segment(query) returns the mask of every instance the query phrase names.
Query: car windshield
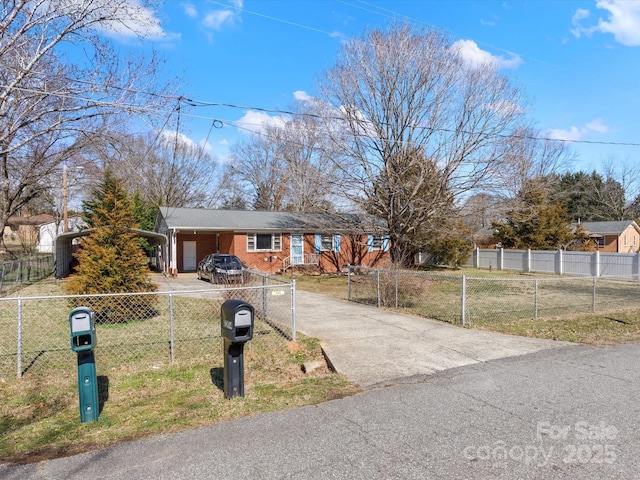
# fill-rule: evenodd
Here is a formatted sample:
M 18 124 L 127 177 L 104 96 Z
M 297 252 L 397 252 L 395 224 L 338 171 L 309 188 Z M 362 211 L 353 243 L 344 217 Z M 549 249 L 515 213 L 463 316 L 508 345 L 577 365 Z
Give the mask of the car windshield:
M 225 268 L 230 269 L 241 269 L 241 265 L 238 259 L 233 257 L 219 257 L 214 259 L 214 262 L 216 266 Z

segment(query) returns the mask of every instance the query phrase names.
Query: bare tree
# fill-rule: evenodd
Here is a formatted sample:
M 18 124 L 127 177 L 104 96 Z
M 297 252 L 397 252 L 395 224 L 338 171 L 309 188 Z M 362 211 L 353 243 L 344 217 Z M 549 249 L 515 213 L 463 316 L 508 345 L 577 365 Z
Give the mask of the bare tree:
M 336 161 L 340 156 L 324 130 L 324 125 L 314 105 L 305 105 L 297 104 L 293 115 L 282 125 L 264 125 L 262 131 L 255 134 L 249 139 L 232 146 L 233 161 L 228 170 L 228 180 L 224 184 L 237 184 L 244 197 L 249 197 L 255 209 L 284 210 L 303 212 L 327 211 L 333 208 L 336 185 L 339 181 L 340 171 Z
M 398 25 L 387 31 L 374 30 L 346 44 L 335 66 L 326 72 L 321 81 L 322 96 L 334 109 L 339 125 L 329 131 L 341 131 L 340 146 L 350 160 L 343 194 L 385 219 L 392 244 L 391 251 L 393 262 L 407 263 L 413 252 L 412 233 L 416 226 L 426 224 L 437 226 L 439 215 L 451 215 L 450 205 L 466 193 L 486 183 L 502 164 L 500 149 L 504 138 L 517 129 L 523 121 L 522 97 L 507 78 L 498 74 L 497 67 L 489 63 L 473 67 L 466 64 L 445 34 L 431 30 L 414 31 L 409 25 Z M 406 192 L 398 189 L 409 175 L 412 187 Z M 439 200 L 435 202 L 423 198 L 425 191 Z M 377 193 L 382 189 L 387 191 L 384 196 Z
M 612 219 L 619 220 L 629 220 L 634 218 L 640 216 L 640 166 L 635 163 L 619 161 L 612 157 L 603 162 L 603 167 L 605 180 L 604 187 L 600 193 L 599 198 L 599 202 L 605 211 L 611 212 Z
M 208 207 L 218 203 L 220 199 L 219 188 L 217 182 L 217 164 L 209 153 L 183 136 L 175 133 L 159 132 L 149 132 L 144 135 L 115 137 L 108 143 L 103 143 L 99 149 L 95 149 L 94 154 L 106 167 L 119 171 L 125 183 L 125 189 L 132 195 L 137 192 L 143 200 L 153 205 L 161 205 L 173 207 Z
M 104 36 L 105 32 L 146 34 L 151 30 L 157 33 L 157 26 L 144 2 L 130 2 L 126 0 L 12 0 L 1 2 L 0 30 L 0 232 L 8 218 L 43 192 L 51 177 L 61 163 L 82 151 L 105 124 L 152 112 L 156 115 L 166 101 L 165 96 L 146 92 L 165 93 L 155 85 L 158 64 L 157 59 L 120 59 Z M 72 51 L 79 52 L 80 63 L 73 64 L 68 60 Z
M 287 171 L 285 159 L 278 153 L 278 146 L 271 131 L 275 129 L 277 134 L 277 127 L 271 127 L 265 126 L 265 133 L 252 135 L 250 139 L 238 142 L 231 147 L 232 163 L 227 167 L 224 183 L 227 188 L 244 198 L 257 210 L 284 210 L 287 181 Z

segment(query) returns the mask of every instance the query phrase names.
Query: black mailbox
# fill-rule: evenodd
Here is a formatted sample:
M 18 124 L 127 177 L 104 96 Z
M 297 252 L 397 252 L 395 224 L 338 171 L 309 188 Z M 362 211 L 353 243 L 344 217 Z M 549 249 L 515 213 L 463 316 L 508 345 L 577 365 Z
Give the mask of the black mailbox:
M 224 302 L 221 307 L 221 335 L 225 338 L 230 340 L 234 343 L 244 343 L 252 339 L 253 335 L 254 319 L 254 315 L 255 311 L 253 306 L 241 300 L 233 299 Z
M 221 335 L 224 341 L 224 369 L 223 380 L 225 397 L 230 399 L 235 396 L 244 397 L 244 364 L 243 351 L 245 343 L 252 339 L 254 324 L 254 307 L 242 300 L 232 299 L 224 302 L 221 307 Z

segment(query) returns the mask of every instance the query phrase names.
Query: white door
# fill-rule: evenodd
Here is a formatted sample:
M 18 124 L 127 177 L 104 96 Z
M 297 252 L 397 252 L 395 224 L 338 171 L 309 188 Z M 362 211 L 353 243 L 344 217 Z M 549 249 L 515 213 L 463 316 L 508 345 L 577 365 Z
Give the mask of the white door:
M 183 271 L 195 271 L 197 267 L 196 248 L 196 241 L 183 241 Z
M 304 264 L 303 238 L 303 234 L 291 234 L 291 251 L 290 258 L 291 260 L 290 264 L 293 265 Z

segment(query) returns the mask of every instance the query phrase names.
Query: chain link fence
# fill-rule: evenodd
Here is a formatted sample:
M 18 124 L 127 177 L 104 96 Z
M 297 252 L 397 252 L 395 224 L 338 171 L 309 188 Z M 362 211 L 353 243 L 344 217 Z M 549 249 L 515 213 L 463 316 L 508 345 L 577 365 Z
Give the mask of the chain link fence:
M 22 258 L 9 261 L 0 262 L 0 295 L 7 294 L 18 289 L 24 284 L 33 282 L 49 276 L 53 272 L 54 266 L 54 262 L 53 255 L 41 255 L 41 256 Z
M 407 310 L 419 315 L 455 324 L 489 323 L 548 318 L 581 314 L 610 312 L 640 307 L 640 282 L 590 277 L 526 278 L 521 279 L 505 278 L 477 278 L 464 275 L 442 275 L 421 271 L 381 270 L 353 266 L 349 268 L 348 300 L 383 307 Z
M 222 351 L 222 340 L 220 334 L 220 311 L 222 303 L 228 299 L 241 299 L 255 307 L 254 337 L 245 350 L 250 352 L 254 345 L 267 343 L 276 348 L 284 348 L 289 340 L 295 340 L 295 283 L 252 274 L 251 281 L 239 286 L 217 286 L 201 290 L 177 291 L 153 293 L 74 296 L 24 297 L 0 298 L 0 379 L 19 378 L 26 375 L 53 375 L 74 374 L 76 367 L 76 355 L 70 350 L 70 329 L 68 315 L 73 308 L 83 305 L 91 307 L 95 311 L 97 345 L 95 350 L 96 363 L 101 370 L 158 368 L 167 364 L 194 364 L 213 363 L 219 359 Z

